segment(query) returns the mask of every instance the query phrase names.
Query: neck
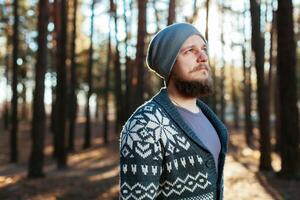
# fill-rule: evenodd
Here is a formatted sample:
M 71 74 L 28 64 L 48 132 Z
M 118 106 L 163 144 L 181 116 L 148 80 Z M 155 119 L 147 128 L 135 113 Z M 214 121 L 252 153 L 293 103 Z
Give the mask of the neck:
M 198 113 L 199 112 L 199 108 L 196 103 L 197 98 L 189 97 L 182 96 L 176 89 L 177 88 L 171 87 L 167 87 L 168 95 L 173 104 L 176 106 L 182 107 L 194 113 Z

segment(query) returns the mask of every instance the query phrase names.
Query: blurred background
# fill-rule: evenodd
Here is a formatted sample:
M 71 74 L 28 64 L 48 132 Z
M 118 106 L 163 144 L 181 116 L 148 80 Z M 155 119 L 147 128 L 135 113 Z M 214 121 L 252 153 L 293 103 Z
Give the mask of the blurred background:
M 208 41 L 210 61 L 215 82 L 215 93 L 211 96 L 203 99 L 217 114 L 227 126 L 230 134 L 229 151 L 225 167 L 225 200 L 234 199 L 299 199 L 300 195 L 299 109 L 300 101 L 300 0 L 135 0 L 0 0 L 0 199 L 108 199 L 118 199 L 119 185 L 119 137 L 122 126 L 136 108 L 154 95 L 164 85 L 163 81 L 146 68 L 145 59 L 148 44 L 155 33 L 166 26 L 176 22 L 189 22 L 196 26 Z

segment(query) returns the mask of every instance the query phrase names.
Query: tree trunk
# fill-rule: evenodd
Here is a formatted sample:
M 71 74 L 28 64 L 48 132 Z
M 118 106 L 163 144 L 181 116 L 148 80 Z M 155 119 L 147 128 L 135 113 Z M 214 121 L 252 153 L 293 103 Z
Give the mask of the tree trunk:
M 175 8 L 176 10 L 176 1 L 174 0 L 169 0 L 168 16 L 167 26 L 168 25 L 170 25 L 176 21 Z
M 128 119 L 130 115 L 130 108 L 131 100 L 130 102 L 131 88 L 131 77 L 132 68 L 130 64 L 131 63 L 130 60 L 131 60 L 129 56 L 128 55 L 128 43 L 129 35 L 131 35 L 130 30 L 128 27 L 128 23 L 129 24 L 132 22 L 127 18 L 126 14 L 127 10 L 126 8 L 126 4 L 125 0 L 123 0 L 123 14 L 125 26 L 125 30 L 126 36 L 124 40 L 125 46 L 125 56 L 126 60 L 125 67 L 125 72 L 126 76 L 125 79 L 126 85 L 126 89 L 125 96 L 128 97 L 124 99 L 125 103 L 125 107 L 124 114 L 125 119 Z M 129 2 L 132 3 L 132 1 Z
M 278 69 L 277 60 L 277 33 L 277 11 L 274 10 L 274 7 L 272 3 L 272 10 L 273 15 L 272 20 L 271 34 L 271 38 L 272 50 L 270 50 L 270 54 L 271 58 L 270 61 L 270 68 L 271 68 L 273 73 L 274 73 L 273 83 L 274 87 L 272 88 L 274 100 L 273 104 L 275 115 L 275 136 L 276 140 L 275 151 L 279 153 L 280 153 L 281 149 L 281 144 L 280 125 L 281 123 L 280 118 L 279 91 L 277 85 L 278 87 L 278 80 L 277 73 Z M 276 53 L 274 56 L 274 49 L 276 49 Z
M 47 61 L 47 37 L 48 15 L 48 0 L 39 0 L 38 9 L 39 13 L 38 18 L 38 42 L 37 61 L 35 69 L 35 85 L 33 105 L 32 133 L 32 145 L 30 158 L 29 162 L 28 177 L 34 178 L 37 177 L 41 177 L 45 174 L 43 173 L 44 155 L 44 148 L 45 126 L 45 117 L 44 98 L 44 94 L 45 88 L 44 84 Z
M 27 89 L 25 84 L 25 80 L 23 80 L 22 83 L 22 92 L 21 96 L 22 100 L 22 104 L 21 117 L 22 115 L 21 119 L 26 120 L 26 121 L 29 120 L 28 115 L 27 105 L 26 90 Z M 25 79 L 26 77 L 26 73 L 25 71 L 25 76 L 22 75 L 22 79 Z
M 91 13 L 90 35 L 90 45 L 89 52 L 88 71 L 87 76 L 88 90 L 86 100 L 86 114 L 85 112 L 86 117 L 85 130 L 84 141 L 83 148 L 85 149 L 90 147 L 91 145 L 91 135 L 90 108 L 89 104 L 90 98 L 92 94 L 93 85 L 92 82 L 92 78 L 93 58 L 93 51 L 94 53 L 93 46 L 93 42 L 94 22 L 94 14 L 95 0 L 93 0 L 91 6 L 92 15 Z
M 145 68 L 144 64 L 145 54 L 145 38 L 147 34 L 146 27 L 146 10 L 147 0 L 142 0 L 138 1 L 138 20 L 137 47 L 136 54 L 135 67 L 133 72 L 132 83 L 132 95 L 131 93 L 132 100 L 132 104 L 131 111 L 133 111 L 140 105 L 144 102 L 144 93 L 145 89 L 144 78 L 144 72 Z
M 108 142 L 109 120 L 108 122 L 108 118 L 109 110 L 108 104 L 109 92 L 110 72 L 111 54 L 112 54 L 111 49 L 111 34 L 110 22 L 111 16 L 110 14 L 109 23 L 109 32 L 107 54 L 107 59 L 105 75 L 105 84 L 104 89 L 105 87 L 104 102 L 103 116 L 104 126 L 104 132 L 103 139 L 105 144 L 109 143 Z
M 279 93 L 280 117 L 281 125 L 280 129 L 281 139 L 281 150 L 282 166 L 280 174 L 284 177 L 291 178 L 296 178 L 297 174 L 299 171 L 299 149 L 299 124 L 297 102 L 296 71 L 296 47 L 293 20 L 293 6 L 291 0 L 279 0 L 278 3 L 277 28 L 278 38 L 278 68 L 277 72 Z
M 13 5 L 14 20 L 13 31 L 13 60 L 12 87 L 12 99 L 11 103 L 12 107 L 11 123 L 12 123 L 10 139 L 10 162 L 17 162 L 18 158 L 18 139 L 17 135 L 18 131 L 18 111 L 17 113 L 18 107 L 18 93 L 17 89 L 18 81 L 18 67 L 17 63 L 19 48 L 19 16 L 18 12 L 19 2 L 18 0 L 14 0 Z
M 216 114 L 217 107 L 216 109 L 216 101 L 217 103 L 216 96 L 214 93 L 213 95 L 212 95 L 205 97 L 204 96 L 204 100 L 206 100 L 208 104 Z M 208 31 L 209 29 L 208 30 L 209 25 L 208 27 L 209 17 L 209 10 L 210 0 L 206 0 L 206 14 L 205 31 L 205 37 L 208 43 Z M 212 74 L 212 76 L 215 83 L 216 80 L 216 71 L 215 66 L 210 65 L 210 58 L 209 60 L 209 64 L 211 68 Z
M 76 93 L 77 87 L 77 76 L 76 49 L 76 34 L 77 28 L 76 24 L 77 8 L 77 0 L 73 0 L 73 15 L 72 24 L 73 30 L 72 29 L 71 47 L 71 74 L 70 95 L 69 116 L 70 124 L 69 129 L 68 146 L 68 150 L 72 152 L 73 152 L 75 148 L 74 149 L 75 130 L 77 115 L 77 91 Z
M 224 6 L 222 1 L 221 4 L 221 38 L 222 48 L 221 46 L 222 56 L 222 63 L 220 77 L 220 98 L 220 118 L 222 122 L 226 124 L 225 113 L 226 109 L 225 94 L 225 69 L 226 65 L 224 57 L 224 48 L 225 44 L 224 35 L 224 26 L 223 28 L 224 20 Z
M 252 48 L 254 52 L 255 58 L 255 65 L 257 77 L 257 98 L 259 120 L 260 138 L 260 154 L 261 152 L 260 160 L 260 167 L 259 165 L 260 170 L 272 170 L 271 161 L 271 154 L 270 131 L 270 127 L 269 116 L 270 112 L 268 99 L 269 94 L 267 89 L 267 83 L 264 79 L 265 74 L 264 73 L 264 38 L 260 30 L 261 26 L 260 25 L 260 6 L 256 0 L 250 0 L 251 21 L 252 25 Z
M 7 37 L 6 43 L 6 47 L 7 51 L 5 57 L 5 73 L 6 85 L 5 89 L 6 95 L 4 107 L 3 117 L 4 121 L 4 129 L 7 130 L 9 129 L 9 104 L 8 95 L 9 77 L 9 62 L 10 58 L 8 50 L 9 50 L 10 42 L 10 37 L 9 32 L 7 27 L 6 31 Z
M 236 91 L 236 87 L 235 82 L 236 82 L 234 78 L 235 76 L 235 70 L 233 64 L 234 64 L 232 61 L 231 70 L 231 94 L 233 106 L 233 111 L 234 123 L 234 127 L 235 129 L 239 129 L 239 106 L 238 106 L 239 104 L 237 95 Z
M 117 5 L 112 1 L 114 0 L 110 0 L 111 10 L 112 13 L 114 17 L 115 26 L 115 38 L 116 44 L 115 51 L 114 64 L 115 84 L 115 104 L 117 117 L 116 118 L 116 126 L 115 133 L 118 134 L 121 130 L 122 125 L 125 121 L 125 117 L 123 112 L 124 108 L 124 97 L 122 89 L 121 70 L 119 47 L 119 41 L 117 37 L 118 30 L 117 17 Z
M 252 89 L 251 84 L 251 63 L 248 68 L 246 65 L 246 50 L 245 45 L 242 45 L 242 49 L 243 67 L 243 74 L 244 80 L 243 78 L 244 92 L 244 104 L 245 126 L 245 132 L 246 142 L 248 147 L 253 148 L 253 124 L 251 114 L 252 101 L 251 96 Z M 244 12 L 243 19 L 243 30 L 245 30 L 245 26 L 246 12 Z M 244 44 L 246 44 L 246 36 L 245 38 L 246 33 L 244 31 Z
M 96 99 L 95 102 L 96 100 L 95 104 L 96 102 L 95 109 L 95 118 L 98 122 L 99 118 L 99 105 L 100 101 L 99 103 L 100 99 L 100 93 L 96 95 Z
M 208 42 L 208 29 L 209 15 L 209 8 L 210 0 L 206 0 L 206 22 L 205 26 L 206 24 L 205 29 L 205 37 Z
M 57 86 L 56 93 L 57 91 L 56 100 L 56 107 L 57 111 L 56 120 L 55 136 L 57 139 L 57 165 L 58 169 L 62 169 L 67 167 L 67 162 L 66 139 L 66 128 L 67 106 L 67 94 L 66 89 L 67 91 L 66 66 L 66 46 L 67 24 L 67 5 L 66 0 L 57 0 L 58 8 L 57 24 L 57 32 L 56 30 L 57 38 L 57 49 L 56 53 L 57 61 L 56 66 L 57 64 Z

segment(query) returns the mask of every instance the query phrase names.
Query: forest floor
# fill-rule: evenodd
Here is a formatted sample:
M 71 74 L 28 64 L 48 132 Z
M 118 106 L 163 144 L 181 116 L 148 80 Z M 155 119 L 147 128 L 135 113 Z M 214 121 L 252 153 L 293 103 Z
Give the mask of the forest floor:
M 27 166 L 30 150 L 30 129 L 29 125 L 23 123 L 20 125 L 19 142 L 19 162 L 16 164 L 8 164 L 9 158 L 9 136 L 7 132 L 0 132 L 0 200 L 67 200 L 87 200 L 91 199 L 108 200 L 118 199 L 118 193 L 119 189 L 118 182 L 119 160 L 118 147 L 119 149 L 118 140 L 119 136 L 111 132 L 110 137 L 110 143 L 104 146 L 101 136 L 101 127 L 99 123 L 93 124 L 93 134 L 92 147 L 82 151 L 82 143 L 83 123 L 79 123 L 77 128 L 76 145 L 76 152 L 69 154 L 68 161 L 68 168 L 64 170 L 57 170 L 55 163 L 51 156 L 52 149 L 51 145 L 52 139 L 50 131 L 46 134 L 45 163 L 44 171 L 46 175 L 44 178 L 32 179 L 27 179 Z M 225 182 L 225 189 L 224 194 L 225 200 L 261 200 L 276 199 L 295 200 L 300 198 L 300 180 L 292 181 L 278 179 L 274 173 L 266 173 L 258 172 L 259 151 L 247 148 L 245 144 L 243 135 L 237 131 L 230 131 L 230 151 L 227 157 L 224 174 Z M 275 155 L 271 155 L 274 160 L 272 164 L 275 170 L 280 166 L 280 159 Z

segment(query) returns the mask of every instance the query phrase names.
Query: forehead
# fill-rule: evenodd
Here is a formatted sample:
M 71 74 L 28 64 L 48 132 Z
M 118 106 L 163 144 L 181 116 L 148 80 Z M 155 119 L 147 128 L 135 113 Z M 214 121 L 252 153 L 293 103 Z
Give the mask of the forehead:
M 191 46 L 201 46 L 206 45 L 206 43 L 202 38 L 201 36 L 197 35 L 191 35 L 191 36 L 187 38 L 185 42 L 183 44 L 181 48 L 183 49 L 184 48 Z

